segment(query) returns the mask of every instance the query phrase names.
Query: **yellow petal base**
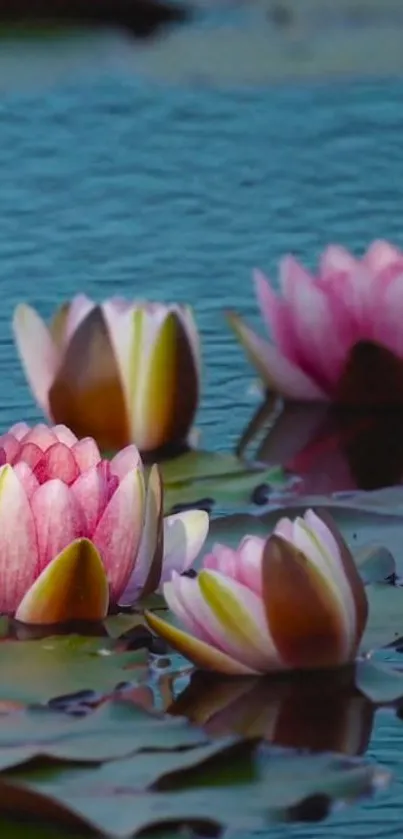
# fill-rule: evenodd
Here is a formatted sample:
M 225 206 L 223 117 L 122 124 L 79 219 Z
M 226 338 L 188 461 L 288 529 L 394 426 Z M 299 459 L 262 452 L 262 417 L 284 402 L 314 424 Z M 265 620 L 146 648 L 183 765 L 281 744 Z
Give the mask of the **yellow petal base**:
M 109 589 L 104 567 L 98 551 L 90 540 L 82 538 L 76 540 L 66 547 L 43 571 L 25 595 L 18 608 L 15 617 L 18 621 L 31 624 L 44 625 L 83 620 L 88 621 L 100 621 L 107 615 L 109 600 Z

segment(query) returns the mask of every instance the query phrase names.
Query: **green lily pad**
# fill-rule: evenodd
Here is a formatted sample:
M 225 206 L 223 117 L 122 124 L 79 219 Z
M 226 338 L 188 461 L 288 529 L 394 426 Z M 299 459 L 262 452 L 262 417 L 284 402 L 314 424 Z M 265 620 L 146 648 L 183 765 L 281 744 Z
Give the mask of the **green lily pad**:
M 54 697 L 74 693 L 83 689 L 89 689 L 102 692 L 110 692 L 116 684 L 124 680 L 139 680 L 146 675 L 147 654 L 145 650 L 133 652 L 115 652 L 112 639 L 90 639 L 79 636 L 63 636 L 34 641 L 3 641 L 0 645 L 0 670 L 1 674 L 0 699 L 25 703 L 45 702 Z
M 203 451 L 191 451 L 160 463 L 165 488 L 165 509 L 168 511 L 177 506 L 186 505 L 197 505 L 198 502 L 207 500 L 211 503 L 237 505 L 250 505 L 255 489 L 262 485 L 281 487 L 285 483 L 282 471 L 276 468 L 268 468 L 264 466 L 251 466 L 233 455 Z
M 368 545 L 358 550 L 355 554 L 355 559 L 359 568 L 361 575 L 365 583 L 381 582 L 385 581 L 388 577 L 392 577 L 396 572 L 396 565 L 394 557 L 388 549 L 380 545 Z
M 143 749 L 166 750 L 206 746 L 207 738 L 203 732 L 180 717 L 167 719 L 148 712 L 131 703 L 123 701 L 107 701 L 85 717 L 76 717 L 42 708 L 32 708 L 0 718 L 0 771 L 21 764 L 38 757 L 44 757 L 67 761 L 81 761 L 99 763 L 127 756 Z M 164 765 L 163 753 L 160 757 L 160 764 Z
M 0 777 L 0 808 L 12 807 L 26 813 L 34 811 L 43 818 L 52 818 L 64 822 L 73 817 L 78 826 L 89 826 L 101 833 L 115 839 L 127 839 L 145 829 L 169 823 L 173 825 L 203 825 L 218 828 L 234 828 L 240 831 L 261 830 L 271 822 L 298 816 L 296 807 L 314 796 L 321 796 L 329 801 L 351 801 L 368 793 L 389 780 L 389 774 L 373 764 L 330 755 L 299 755 L 289 751 L 256 751 L 251 741 L 243 741 L 237 745 L 205 748 L 172 756 L 161 765 L 159 752 L 152 755 L 146 769 L 141 769 L 138 758 L 108 763 L 100 769 L 21 771 Z M 159 779 L 144 785 L 150 778 Z M 177 768 L 182 759 L 182 768 Z

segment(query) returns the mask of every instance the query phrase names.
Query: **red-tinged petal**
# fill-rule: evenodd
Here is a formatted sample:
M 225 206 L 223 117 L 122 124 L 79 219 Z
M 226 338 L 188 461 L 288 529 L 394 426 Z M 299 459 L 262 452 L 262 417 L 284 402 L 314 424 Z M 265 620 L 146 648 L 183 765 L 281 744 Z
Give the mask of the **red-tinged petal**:
M 66 425 L 62 424 L 58 424 L 53 426 L 52 430 L 56 437 L 59 442 L 64 444 L 70 448 L 72 448 L 77 442 L 77 437 Z
M 78 477 L 80 473 L 73 453 L 67 446 L 62 443 L 57 442 L 45 451 L 41 459 L 36 465 L 34 469 L 35 474 L 40 483 L 58 478 L 66 484 L 71 485 Z
M 42 423 L 40 423 L 30 428 L 27 434 L 22 438 L 21 442 L 24 446 L 29 443 L 33 443 L 37 446 L 44 452 L 51 446 L 58 442 L 57 437 L 52 428 Z
M 142 464 L 140 454 L 136 446 L 132 444 L 119 451 L 110 462 L 110 469 L 112 474 L 116 476 L 121 480 L 133 469 L 142 468 Z
M 18 462 L 23 462 L 27 464 L 33 471 L 39 462 L 40 463 L 43 457 L 43 451 L 39 446 L 32 442 L 22 443 L 20 447 L 20 451 L 18 455 Z
M 74 457 L 80 471 L 83 472 L 97 465 L 101 461 L 101 457 L 98 446 L 94 439 L 90 437 L 87 437 L 75 443 L 72 450 Z
M 13 321 L 13 329 L 18 351 L 30 386 L 38 403 L 42 409 L 45 415 L 49 415 L 49 408 L 48 395 L 52 384 L 56 376 L 60 361 L 59 352 L 46 325 L 33 308 L 21 303 L 15 310 Z
M 174 570 L 181 574 L 191 567 L 200 552 L 207 537 L 209 528 L 209 516 L 204 510 L 190 510 L 166 517 L 163 522 L 164 532 L 164 553 L 161 579 L 162 583 L 169 580 Z
M 74 495 L 81 509 L 83 518 L 85 522 L 85 532 L 88 537 L 91 538 L 104 511 L 108 500 L 107 484 L 100 470 L 95 466 L 83 472 L 70 488 L 70 492 Z
M 122 604 L 132 605 L 139 597 L 146 596 L 154 591 L 160 583 L 163 558 L 163 491 L 161 474 L 158 466 L 154 464 L 150 470 L 145 501 L 145 514 L 142 535 L 135 562 L 134 568 L 128 583 L 125 588 L 122 598 Z
M 162 638 L 171 646 L 194 663 L 197 667 L 223 673 L 227 675 L 255 675 L 256 671 L 250 668 L 228 655 L 218 650 L 212 646 L 193 637 L 187 633 L 169 624 L 155 614 L 145 611 L 145 617 L 151 629 Z
M 36 527 L 39 552 L 39 570 L 41 571 L 68 545 L 77 538 L 83 535 L 84 525 L 80 508 L 73 494 L 67 486 L 59 478 L 47 482 L 38 488 L 31 500 L 31 505 Z
M 0 469 L 0 612 L 10 614 L 14 612 L 26 591 L 32 584 L 38 574 L 38 552 L 34 520 L 26 493 L 24 488 L 11 466 L 7 465 Z
M 346 650 L 350 649 L 349 640 L 346 636 L 344 616 L 337 599 L 322 573 L 299 551 L 290 543 L 279 536 L 273 535 L 267 540 L 263 555 L 263 595 L 268 626 L 275 645 L 285 665 L 294 669 L 329 667 L 340 665 L 346 661 Z
M 139 470 L 134 470 L 127 475 L 120 484 L 109 502 L 97 526 L 93 537 L 93 541 L 99 551 L 105 566 L 110 587 L 110 594 L 111 602 L 117 603 L 124 590 L 132 572 L 140 543 L 142 532 L 144 516 L 144 488 L 142 475 Z
M 383 271 L 395 263 L 402 263 L 403 256 L 402 252 L 385 240 L 376 240 L 372 242 L 363 258 L 364 262 L 370 270 L 376 273 Z
M 240 342 L 244 348 L 250 361 L 256 368 L 260 376 L 269 389 L 289 399 L 306 401 L 327 399 L 326 395 L 313 380 L 308 377 L 304 372 L 285 357 L 274 346 L 263 340 L 257 335 L 234 313 L 228 313 L 228 320 Z
M 22 600 L 16 613 L 16 620 L 29 624 L 48 625 L 82 620 L 99 621 L 104 619 L 108 611 L 109 599 L 107 578 L 101 559 L 94 545 L 88 539 L 78 539 L 69 545 L 45 568 Z
M 14 474 L 17 476 L 25 491 L 29 502 L 39 486 L 39 483 L 30 466 L 23 461 L 19 461 L 13 468 Z

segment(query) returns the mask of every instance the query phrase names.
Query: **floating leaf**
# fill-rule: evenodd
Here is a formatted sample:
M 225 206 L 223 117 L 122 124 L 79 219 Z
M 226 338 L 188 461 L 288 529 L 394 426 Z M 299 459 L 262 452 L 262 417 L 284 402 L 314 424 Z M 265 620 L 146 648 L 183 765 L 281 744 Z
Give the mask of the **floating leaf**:
M 152 755 L 155 769 L 144 770 L 144 779 L 159 776 L 159 780 L 145 788 L 139 785 L 140 770 L 138 757 L 109 763 L 98 769 L 23 771 L 10 775 L 2 775 L 0 781 L 0 809 L 5 807 L 66 823 L 73 818 L 76 824 L 89 826 L 103 834 L 118 839 L 127 839 L 145 828 L 156 827 L 168 822 L 172 825 L 202 825 L 217 828 L 234 828 L 239 831 L 262 830 L 270 821 L 297 816 L 297 806 L 313 796 L 321 796 L 330 801 L 350 801 L 372 791 L 389 780 L 389 773 L 365 762 L 329 755 L 297 755 L 290 751 L 256 752 L 251 742 L 245 741 L 231 747 L 226 744 L 220 749 L 203 750 L 204 762 L 194 761 L 193 751 L 182 755 L 182 768 L 166 774 L 158 766 L 159 753 Z M 175 754 L 171 764 L 180 762 Z
M 32 641 L 3 641 L 0 645 L 0 669 L 1 675 L 0 700 L 20 701 L 25 703 L 46 702 L 53 697 L 76 692 L 84 688 L 108 693 L 118 683 L 125 679 L 135 680 L 144 677 L 147 654 L 145 650 L 133 652 L 114 652 L 113 643 L 110 639 L 90 639 L 79 636 L 66 637 L 51 637 L 44 640 Z
M 396 565 L 395 560 L 391 552 L 386 548 L 380 545 L 368 545 L 355 552 L 355 559 L 359 568 L 361 575 L 365 583 L 384 582 L 388 577 L 392 577 L 396 572 Z
M 369 605 L 369 612 L 367 626 L 361 642 L 361 651 L 368 653 L 379 648 L 395 643 L 399 638 L 403 637 L 403 588 L 383 583 L 368 585 L 366 589 Z
M 108 701 L 85 717 L 74 717 L 43 708 L 28 709 L 0 719 L 0 771 L 38 757 L 46 757 L 67 761 L 103 762 L 126 756 L 142 749 L 154 749 L 165 750 L 206 745 L 207 736 L 183 719 L 169 719 L 153 714 L 128 702 Z
M 268 499 L 271 486 L 284 485 L 284 479 L 280 470 L 248 465 L 233 455 L 202 451 L 191 451 L 171 460 L 160 463 L 164 482 L 166 511 L 181 506 L 202 504 L 210 507 L 215 504 L 249 505 L 255 497 L 258 489 L 263 487 L 265 493 L 264 502 Z
M 356 684 L 363 694 L 376 704 L 382 704 L 393 703 L 403 698 L 403 670 L 398 670 L 391 667 L 372 660 L 365 660 L 357 664 L 356 673 Z

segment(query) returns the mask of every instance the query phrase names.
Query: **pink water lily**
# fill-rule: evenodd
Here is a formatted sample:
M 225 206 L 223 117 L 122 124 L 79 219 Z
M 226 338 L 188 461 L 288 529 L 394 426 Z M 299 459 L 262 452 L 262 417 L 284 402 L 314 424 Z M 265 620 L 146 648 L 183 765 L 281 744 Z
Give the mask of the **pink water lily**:
M 270 332 L 271 342 L 267 342 L 254 333 L 237 314 L 230 313 L 229 320 L 264 383 L 269 389 L 291 400 L 314 400 L 354 401 L 354 387 L 340 389 L 340 384 L 351 366 L 351 352 L 363 344 L 387 351 L 389 367 L 395 357 L 399 362 L 398 371 L 394 370 L 393 382 L 398 375 L 400 391 L 403 386 L 403 253 L 386 241 L 375 241 L 360 260 L 340 246 L 329 246 L 322 255 L 316 276 L 312 276 L 291 256 L 285 257 L 280 265 L 280 296 L 275 293 L 269 280 L 259 271 L 255 271 L 254 279 L 257 297 L 263 319 Z M 374 365 L 363 359 L 364 374 L 362 386 L 369 401 L 383 401 L 395 388 L 391 384 L 385 397 L 378 394 L 378 382 L 368 381 L 368 375 L 375 376 L 371 369 Z
M 224 545 L 214 545 L 213 552 L 204 559 L 203 568 L 195 579 L 175 574 L 163 588 L 168 606 L 184 625 L 186 632 L 147 612 L 146 617 L 151 628 L 199 667 L 234 675 L 263 673 L 294 669 L 310 669 L 334 667 L 354 660 L 367 621 L 367 601 L 364 586 L 350 552 L 333 522 L 308 511 L 293 521 L 286 518 L 281 519 L 267 540 L 247 535 L 236 551 Z
M 79 294 L 59 309 L 48 327 L 32 307 L 21 303 L 15 310 L 13 325 L 18 350 L 32 391 L 45 416 L 53 422 L 64 423 L 80 437 L 92 436 L 103 450 L 115 450 L 131 443 L 135 443 L 141 452 L 149 452 L 165 446 L 181 444 L 188 438 L 197 409 L 201 361 L 199 336 L 190 306 L 171 304 L 149 303 L 112 298 L 99 305 L 85 295 Z
M 109 607 L 121 603 L 127 605 L 154 591 L 176 571 L 182 572 L 190 566 L 203 544 L 208 530 L 208 516 L 204 511 L 194 510 L 163 519 L 163 495 L 161 477 L 157 466 L 152 467 L 146 480 L 138 450 L 133 444 L 122 450 L 110 461 L 103 460 L 93 438 L 78 439 L 66 426 L 27 425 L 20 422 L 0 437 L 0 611 L 26 623 L 51 624 L 76 619 L 99 620 L 106 616 Z

